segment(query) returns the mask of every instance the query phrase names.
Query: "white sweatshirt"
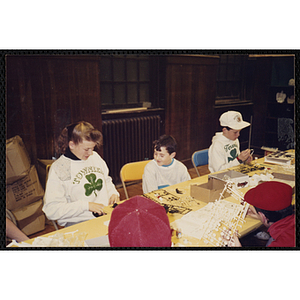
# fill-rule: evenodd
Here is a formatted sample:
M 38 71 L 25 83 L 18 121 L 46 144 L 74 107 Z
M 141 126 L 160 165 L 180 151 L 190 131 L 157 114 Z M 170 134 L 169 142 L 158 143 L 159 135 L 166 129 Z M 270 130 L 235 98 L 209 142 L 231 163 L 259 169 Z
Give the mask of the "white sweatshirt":
M 159 166 L 154 159 L 149 162 L 146 166 L 144 170 L 142 186 L 143 188 L 143 192 L 146 193 L 166 187 L 172 185 L 192 179 L 191 178 L 185 165 L 181 162 L 175 159 L 173 159 L 171 164 L 167 166 Z
M 95 151 L 87 160 L 73 160 L 63 155 L 52 164 L 49 173 L 44 198 L 44 203 L 43 210 L 49 220 L 57 220 L 59 225 L 63 226 L 68 222 L 80 222 L 94 218 L 93 214 L 89 210 L 89 202 L 103 203 L 107 207 L 110 196 L 114 194 L 120 195 L 114 185 L 110 176 L 108 175 L 109 171 L 105 161 Z
M 211 173 L 212 173 L 232 167 L 239 165 L 237 157 L 240 153 L 240 147 L 239 140 L 237 139 L 233 141 L 224 136 L 222 132 L 217 132 L 212 139 L 212 143 L 209 149 L 208 156 L 209 154 L 209 169 Z

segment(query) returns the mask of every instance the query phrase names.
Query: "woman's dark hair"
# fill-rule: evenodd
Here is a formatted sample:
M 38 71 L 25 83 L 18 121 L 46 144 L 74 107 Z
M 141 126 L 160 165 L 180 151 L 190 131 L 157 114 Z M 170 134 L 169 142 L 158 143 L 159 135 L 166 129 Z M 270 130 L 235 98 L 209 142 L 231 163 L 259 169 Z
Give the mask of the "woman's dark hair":
M 157 151 L 161 151 L 161 147 L 165 147 L 169 154 L 171 154 L 174 152 L 176 152 L 177 144 L 175 138 L 171 136 L 167 135 L 163 135 L 157 140 L 156 140 L 153 142 L 155 150 Z
M 72 141 L 76 144 L 81 143 L 83 140 L 92 141 L 96 143 L 96 148 L 101 146 L 103 141 L 103 137 L 101 132 L 96 129 L 89 123 L 85 121 L 81 121 L 66 126 L 62 131 L 57 141 L 56 153 L 64 153 L 68 146 L 70 141 Z
M 278 211 L 273 211 L 265 210 L 255 207 L 256 211 L 259 212 L 263 213 L 269 221 L 270 222 L 276 222 L 290 215 L 294 214 L 294 207 L 295 206 L 291 205 L 286 208 Z

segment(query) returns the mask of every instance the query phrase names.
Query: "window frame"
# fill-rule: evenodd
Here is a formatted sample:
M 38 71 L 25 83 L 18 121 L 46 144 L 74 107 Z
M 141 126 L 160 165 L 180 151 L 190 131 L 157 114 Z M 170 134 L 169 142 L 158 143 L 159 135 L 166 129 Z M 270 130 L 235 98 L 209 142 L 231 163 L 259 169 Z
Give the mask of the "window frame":
M 103 56 L 100 61 L 100 72 L 102 72 L 103 68 L 101 61 L 105 59 L 109 58 L 109 67 L 110 69 L 108 73 L 111 77 L 107 79 L 102 79 L 103 74 L 100 74 L 99 78 L 100 82 L 100 91 L 102 106 L 103 110 L 115 109 L 119 109 L 134 108 L 143 107 L 143 103 L 148 102 L 153 102 L 151 98 L 151 89 L 152 85 L 151 74 L 151 61 L 149 55 L 111 55 L 107 57 Z M 114 67 L 116 63 L 120 62 L 122 59 L 124 62 L 124 70 L 122 70 L 124 73 L 124 79 L 115 79 L 116 76 Z M 131 61 L 136 63 L 136 80 L 131 80 L 128 76 L 128 65 Z M 103 94 L 101 94 L 101 90 L 105 87 L 103 86 L 106 85 L 111 89 L 111 98 L 112 102 L 110 103 L 103 101 Z M 124 85 L 124 103 L 116 103 L 116 88 L 122 86 L 120 85 Z M 136 85 L 137 102 L 130 102 L 129 95 L 129 91 L 130 85 Z M 141 63 L 147 61 L 148 65 L 148 75 L 146 80 L 141 77 Z M 148 89 L 147 101 L 142 101 L 145 99 L 141 99 L 141 94 L 142 90 L 141 87 L 143 84 L 147 85 L 146 89 Z
M 251 96 L 247 92 L 251 86 L 252 80 L 248 81 L 247 75 L 246 74 L 248 58 L 248 55 L 242 54 L 220 54 L 219 56 L 220 58 L 218 70 L 216 78 L 216 90 L 215 105 L 218 106 L 228 105 L 235 104 L 240 104 L 251 103 Z M 239 66 L 240 71 L 238 75 L 235 74 L 233 79 L 229 77 L 228 71 L 230 67 L 234 69 L 234 68 Z M 223 90 L 231 91 L 231 95 L 227 94 L 220 95 L 218 90 L 221 83 L 226 86 Z M 234 83 L 236 83 L 238 87 L 238 93 L 234 95 L 232 88 L 230 90 L 229 86 L 234 86 Z M 225 68 L 226 75 L 225 78 L 220 79 L 220 72 L 222 71 L 222 67 Z M 238 56 L 240 59 L 240 61 L 236 62 L 229 61 L 230 57 L 232 60 L 233 56 L 235 61 Z M 226 59 L 226 62 L 223 60 Z

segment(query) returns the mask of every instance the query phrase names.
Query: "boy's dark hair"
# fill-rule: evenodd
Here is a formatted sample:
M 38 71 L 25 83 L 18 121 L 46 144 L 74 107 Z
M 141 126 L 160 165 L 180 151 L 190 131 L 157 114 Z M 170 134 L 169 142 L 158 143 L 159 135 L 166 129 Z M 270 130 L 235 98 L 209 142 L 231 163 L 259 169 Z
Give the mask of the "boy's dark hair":
M 155 150 L 157 151 L 161 151 L 161 147 L 165 147 L 169 154 L 171 154 L 174 152 L 176 152 L 177 144 L 175 138 L 169 135 L 163 135 L 157 140 L 156 140 L 153 142 Z
M 222 131 L 223 131 L 223 128 L 226 128 L 228 131 L 233 130 L 233 129 L 227 126 L 223 126 L 219 125 L 219 130 Z
M 271 211 L 262 209 L 255 207 L 256 211 L 259 212 L 263 213 L 269 221 L 270 222 L 276 222 L 290 215 L 294 214 L 294 207 L 295 206 L 291 205 L 281 210 L 275 211 Z

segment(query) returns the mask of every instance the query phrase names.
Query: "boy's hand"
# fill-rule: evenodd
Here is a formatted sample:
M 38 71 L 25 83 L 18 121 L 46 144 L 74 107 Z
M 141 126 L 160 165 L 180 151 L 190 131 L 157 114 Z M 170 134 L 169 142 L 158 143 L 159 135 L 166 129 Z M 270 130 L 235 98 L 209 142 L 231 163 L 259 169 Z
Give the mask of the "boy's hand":
M 250 154 L 251 150 L 249 149 L 245 149 L 247 150 L 242 151 L 238 156 L 239 159 L 246 163 L 250 163 L 253 159 L 251 155 Z
M 260 219 L 258 214 L 253 206 L 250 205 L 247 212 L 247 216 L 249 216 L 255 219 L 259 219 L 258 220 Z
M 245 162 L 246 164 L 250 164 L 251 163 L 253 159 L 252 155 L 250 155 Z

